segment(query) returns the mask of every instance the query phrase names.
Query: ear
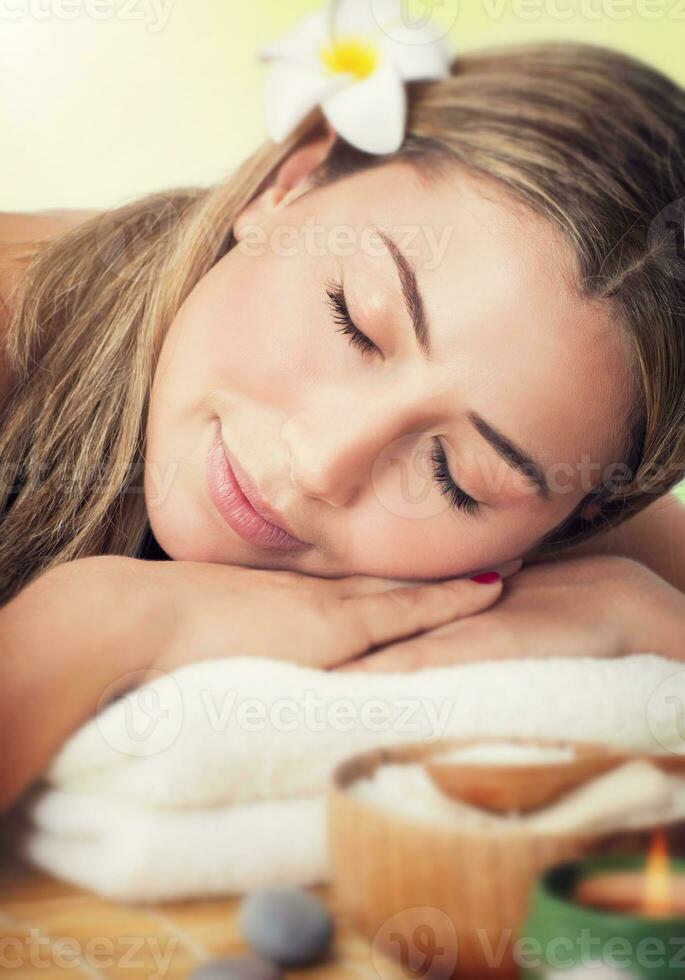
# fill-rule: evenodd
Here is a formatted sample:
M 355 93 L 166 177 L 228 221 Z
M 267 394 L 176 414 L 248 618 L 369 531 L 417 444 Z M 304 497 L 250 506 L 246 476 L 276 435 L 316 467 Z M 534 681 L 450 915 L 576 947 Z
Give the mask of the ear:
M 276 210 L 286 206 L 307 190 L 308 177 L 327 157 L 338 135 L 326 121 L 324 133 L 311 140 L 291 153 L 278 169 L 270 185 L 247 205 L 235 218 L 233 226 L 233 234 L 237 241 L 241 241 L 248 229 L 261 224 Z

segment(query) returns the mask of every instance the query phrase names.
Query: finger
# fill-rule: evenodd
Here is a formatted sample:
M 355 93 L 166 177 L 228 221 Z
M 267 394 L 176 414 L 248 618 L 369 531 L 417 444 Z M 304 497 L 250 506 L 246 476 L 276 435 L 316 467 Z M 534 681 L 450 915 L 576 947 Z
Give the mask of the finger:
M 355 574 L 330 581 L 335 584 L 334 591 L 341 598 L 376 594 L 380 592 L 386 592 L 399 587 L 415 588 L 428 584 L 436 584 L 436 579 L 428 583 L 424 580 L 417 580 L 390 578 L 369 575 Z
M 491 628 L 477 628 L 477 620 L 472 619 L 449 624 L 441 629 L 453 631 L 444 633 L 440 629 L 389 645 L 361 656 L 338 667 L 336 671 L 377 673 L 388 672 L 411 672 L 432 667 L 450 666 L 502 658 L 501 646 L 491 641 Z
M 400 587 L 415 588 L 425 585 L 438 584 L 442 581 L 466 580 L 477 574 L 489 571 L 497 571 L 503 579 L 511 576 L 520 570 L 523 564 L 522 559 L 514 559 L 501 564 L 490 566 L 463 576 L 429 580 L 390 578 L 360 574 L 356 574 L 328 580 L 335 594 L 344 597 L 359 595 L 373 594 Z
M 382 645 L 438 627 L 454 620 L 477 614 L 495 603 L 503 591 L 501 579 L 488 583 L 479 583 L 464 578 L 445 582 L 415 587 L 403 587 L 368 595 L 348 597 L 342 600 L 342 611 L 353 623 L 353 649 L 347 651 L 347 656 L 355 656 L 377 645 Z

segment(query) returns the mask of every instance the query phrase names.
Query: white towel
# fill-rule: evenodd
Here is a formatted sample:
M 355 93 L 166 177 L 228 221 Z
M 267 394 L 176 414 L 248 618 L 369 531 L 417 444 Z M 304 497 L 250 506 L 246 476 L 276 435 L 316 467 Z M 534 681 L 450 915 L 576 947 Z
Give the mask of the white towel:
M 141 902 L 243 892 L 259 885 L 279 883 L 311 885 L 327 881 L 326 794 L 331 770 L 343 757 L 381 745 L 481 736 L 573 738 L 647 751 L 682 750 L 680 706 L 685 705 L 685 671 L 679 663 L 646 653 L 617 660 L 545 659 L 468 664 L 403 673 L 340 673 L 310 669 L 271 659 L 238 657 L 198 662 L 161 676 L 111 703 L 69 738 L 44 775 L 8 816 L 5 830 L 13 850 L 37 866 L 111 899 Z

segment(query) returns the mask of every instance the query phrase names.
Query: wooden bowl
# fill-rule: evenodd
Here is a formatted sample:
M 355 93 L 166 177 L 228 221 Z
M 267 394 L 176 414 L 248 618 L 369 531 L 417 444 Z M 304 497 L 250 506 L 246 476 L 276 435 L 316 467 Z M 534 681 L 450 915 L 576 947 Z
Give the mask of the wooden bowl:
M 351 757 L 334 769 L 329 794 L 329 849 L 331 882 L 337 908 L 372 942 L 372 959 L 383 980 L 417 975 L 430 958 L 430 978 L 516 978 L 515 939 L 525 917 L 535 881 L 543 871 L 562 862 L 605 853 L 646 853 L 652 829 L 596 834 L 543 833 L 503 827 L 480 829 L 417 822 L 359 799 L 349 791 L 357 780 L 371 776 L 378 766 L 390 763 L 424 763 L 432 756 L 465 743 L 444 740 L 430 745 L 420 744 L 383 748 Z M 671 854 L 685 853 L 685 821 L 666 827 Z
M 436 785 L 448 796 L 487 810 L 502 813 L 511 811 L 528 812 L 549 804 L 586 782 L 633 758 L 630 753 L 621 753 L 608 747 L 591 743 L 570 743 L 559 740 L 512 738 L 505 741 L 516 745 L 546 748 L 572 748 L 575 756 L 567 761 L 513 763 L 471 763 L 430 758 L 425 762 L 425 768 Z M 468 739 L 455 744 L 455 748 L 466 748 L 476 745 L 502 743 L 502 738 Z

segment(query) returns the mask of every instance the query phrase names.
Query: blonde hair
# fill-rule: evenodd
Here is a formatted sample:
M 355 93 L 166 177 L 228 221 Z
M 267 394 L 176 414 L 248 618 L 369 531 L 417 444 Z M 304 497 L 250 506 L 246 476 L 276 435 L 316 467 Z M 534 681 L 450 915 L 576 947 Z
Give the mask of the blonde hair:
M 629 417 L 625 433 L 625 478 L 591 492 L 602 508 L 596 519 L 583 519 L 579 506 L 535 547 L 537 557 L 557 554 L 636 513 L 685 477 L 685 260 L 674 254 L 673 227 L 685 227 L 685 97 L 682 89 L 658 71 L 626 55 L 599 46 L 551 42 L 486 50 L 459 56 L 449 80 L 411 84 L 407 138 L 394 159 L 406 160 L 427 173 L 455 161 L 496 182 L 557 227 L 573 248 L 579 272 L 577 287 L 581 296 L 609 303 L 634 355 Z M 206 189 L 181 189 L 154 195 L 100 215 L 35 251 L 23 279 L 9 320 L 7 353 L 15 385 L 3 408 L 0 426 L 0 510 L 6 509 L 0 534 L 0 603 L 40 572 L 55 564 L 96 553 L 138 554 L 149 529 L 142 484 L 146 424 L 150 390 L 164 334 L 192 288 L 235 242 L 231 229 L 236 214 L 270 182 L 280 163 L 322 124 L 318 110 L 283 145 L 265 144 L 222 185 Z M 339 140 L 315 176 L 317 186 L 391 159 L 365 155 Z

